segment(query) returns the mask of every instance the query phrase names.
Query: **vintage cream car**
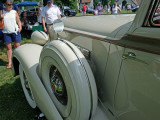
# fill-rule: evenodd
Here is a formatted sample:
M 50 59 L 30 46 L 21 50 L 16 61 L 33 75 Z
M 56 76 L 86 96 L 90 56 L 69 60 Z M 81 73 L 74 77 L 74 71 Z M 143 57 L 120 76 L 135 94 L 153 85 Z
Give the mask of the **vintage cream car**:
M 118 15 L 71 17 L 63 20 L 64 26 L 63 32 L 59 33 L 59 38 L 46 43 L 44 46 L 36 44 L 25 44 L 16 49 L 13 54 L 13 67 L 14 75 L 20 74 L 21 83 L 27 100 L 32 109 L 38 107 L 45 115 L 48 120 L 128 120 L 160 120 L 160 36 L 160 23 L 158 23 L 160 0 L 142 0 L 141 4 L 136 15 L 132 14 Z M 57 25 L 61 27 L 62 23 L 55 24 Z

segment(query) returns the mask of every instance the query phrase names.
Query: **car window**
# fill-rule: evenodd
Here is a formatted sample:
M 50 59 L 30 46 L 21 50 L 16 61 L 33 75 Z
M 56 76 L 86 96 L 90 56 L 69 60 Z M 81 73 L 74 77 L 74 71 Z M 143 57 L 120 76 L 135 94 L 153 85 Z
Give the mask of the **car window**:
M 150 9 L 149 9 L 144 23 L 144 27 L 160 27 L 160 0 L 155 0 L 151 2 Z
M 160 3 L 158 4 L 157 5 L 155 11 L 153 15 L 153 16 L 152 20 L 154 25 L 158 25 L 159 27 L 160 23 Z
M 66 6 L 64 6 L 64 9 L 70 9 L 70 7 Z
M 31 12 L 35 12 L 35 9 L 30 9 Z

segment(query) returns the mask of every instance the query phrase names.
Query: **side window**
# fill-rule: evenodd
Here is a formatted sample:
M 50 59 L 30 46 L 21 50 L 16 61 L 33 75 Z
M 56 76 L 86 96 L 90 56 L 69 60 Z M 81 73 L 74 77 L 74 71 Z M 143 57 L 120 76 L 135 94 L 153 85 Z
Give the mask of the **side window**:
M 146 18 L 143 25 L 145 27 L 160 27 L 160 0 L 153 0 L 150 5 L 150 9 L 149 9 L 147 14 L 148 14 L 146 17 Z
M 156 8 L 154 13 L 153 16 L 152 20 L 154 25 L 160 25 L 160 2 L 157 6 L 157 8 Z

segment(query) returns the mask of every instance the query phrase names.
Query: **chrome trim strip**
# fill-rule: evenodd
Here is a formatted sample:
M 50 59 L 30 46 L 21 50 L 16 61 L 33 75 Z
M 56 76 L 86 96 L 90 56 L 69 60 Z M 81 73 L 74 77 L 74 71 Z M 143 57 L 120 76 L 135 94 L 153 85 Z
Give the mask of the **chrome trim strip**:
M 84 32 L 79 30 L 71 29 L 66 29 L 63 31 L 69 32 L 80 35 L 86 37 L 87 37 L 98 40 L 114 44 L 120 46 L 127 48 L 138 50 L 150 53 L 156 54 L 160 54 L 160 47 L 156 45 L 159 45 L 160 45 L 160 39 L 152 38 L 150 38 L 139 36 L 128 34 L 127 34 L 122 38 L 120 40 L 115 38 L 105 37 L 107 36 L 100 36 L 102 35 L 95 36 L 98 34 L 93 34 L 88 32 Z M 144 44 L 141 43 L 143 42 Z M 156 49 L 155 47 L 156 46 Z

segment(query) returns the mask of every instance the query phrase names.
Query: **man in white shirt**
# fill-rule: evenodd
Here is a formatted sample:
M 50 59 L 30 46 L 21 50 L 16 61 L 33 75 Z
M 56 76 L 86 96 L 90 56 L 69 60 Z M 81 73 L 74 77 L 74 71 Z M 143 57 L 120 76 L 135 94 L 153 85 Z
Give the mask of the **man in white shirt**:
M 57 36 L 55 32 L 50 30 L 51 25 L 52 25 L 54 20 L 62 18 L 61 17 L 60 15 L 61 13 L 59 9 L 56 5 L 53 5 L 53 1 L 51 0 L 47 0 L 47 4 L 42 11 L 42 23 L 44 31 L 44 32 L 48 32 L 49 34 L 50 39 L 52 40 L 56 38 Z M 46 21 L 47 27 L 46 29 L 45 23 Z

